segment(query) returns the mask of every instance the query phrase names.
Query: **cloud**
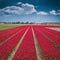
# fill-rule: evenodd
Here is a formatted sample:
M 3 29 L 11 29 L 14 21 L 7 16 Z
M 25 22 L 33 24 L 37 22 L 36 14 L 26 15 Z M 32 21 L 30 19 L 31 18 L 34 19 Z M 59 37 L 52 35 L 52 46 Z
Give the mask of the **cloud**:
M 48 15 L 48 13 L 43 11 L 39 11 L 41 12 L 37 12 L 37 15 Z
M 19 2 L 16 4 L 20 5 L 21 5 L 21 6 L 24 10 L 24 14 L 31 14 L 35 12 L 36 12 L 35 6 L 32 4 Z
M 22 14 L 24 10 L 23 8 L 15 6 L 10 6 L 6 7 L 2 9 L 0 9 L 0 12 L 11 14 Z
M 49 12 L 51 13 L 50 14 L 54 15 L 58 15 L 57 14 L 55 10 L 53 10 Z
M 39 11 L 39 12 L 36 10 L 34 5 L 32 4 L 20 2 L 18 2 L 16 6 L 8 6 L 2 9 L 0 9 L 0 15 L 7 14 L 14 14 L 21 15 L 25 14 L 26 15 L 36 13 L 34 14 L 41 15 L 50 15 L 48 14 L 55 15 L 60 15 L 60 10 L 55 11 L 57 10 L 52 10 L 48 12 L 43 11 Z M 17 5 L 18 5 L 18 6 L 17 7 Z
M 0 12 L 11 14 L 31 14 L 35 12 L 36 12 L 36 10 L 34 6 L 34 5 L 26 3 L 25 4 L 21 2 L 16 3 L 19 4 L 21 4 L 21 6 L 9 6 L 2 9 L 0 9 Z
M 53 10 L 49 12 L 51 13 L 49 14 L 56 15 L 60 15 L 60 10 L 55 11 L 57 10 Z
M 18 2 L 17 5 L 24 4 L 22 2 Z
M 36 10 L 34 6 L 34 5 L 26 3 L 27 4 L 22 4 L 22 8 L 24 9 L 24 14 L 31 14 L 35 12 L 36 12 Z

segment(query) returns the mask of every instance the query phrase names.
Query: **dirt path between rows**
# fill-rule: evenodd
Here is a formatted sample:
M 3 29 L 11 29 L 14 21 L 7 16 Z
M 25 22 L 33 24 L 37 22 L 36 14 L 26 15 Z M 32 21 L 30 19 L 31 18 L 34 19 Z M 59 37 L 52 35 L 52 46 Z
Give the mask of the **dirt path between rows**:
M 39 45 L 36 37 L 34 31 L 32 27 L 33 38 L 34 37 L 35 46 L 37 57 L 38 60 L 45 60 L 45 58 L 43 56 L 42 51 Z

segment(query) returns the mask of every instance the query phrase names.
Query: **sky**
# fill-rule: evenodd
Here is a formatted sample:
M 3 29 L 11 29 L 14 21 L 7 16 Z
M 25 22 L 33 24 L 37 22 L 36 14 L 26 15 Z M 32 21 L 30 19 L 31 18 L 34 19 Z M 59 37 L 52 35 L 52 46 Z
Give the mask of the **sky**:
M 20 21 L 21 22 L 33 22 L 38 23 L 51 22 L 59 22 L 60 24 L 60 0 L 0 0 L 0 22 L 16 22 Z

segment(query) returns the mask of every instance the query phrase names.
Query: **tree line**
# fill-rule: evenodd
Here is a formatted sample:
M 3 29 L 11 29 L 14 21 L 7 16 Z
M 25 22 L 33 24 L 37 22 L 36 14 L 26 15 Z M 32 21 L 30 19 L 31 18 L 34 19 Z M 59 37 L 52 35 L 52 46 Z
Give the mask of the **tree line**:
M 19 22 L 0 22 L 2 24 L 34 24 L 34 22 L 21 22 L 17 21 Z

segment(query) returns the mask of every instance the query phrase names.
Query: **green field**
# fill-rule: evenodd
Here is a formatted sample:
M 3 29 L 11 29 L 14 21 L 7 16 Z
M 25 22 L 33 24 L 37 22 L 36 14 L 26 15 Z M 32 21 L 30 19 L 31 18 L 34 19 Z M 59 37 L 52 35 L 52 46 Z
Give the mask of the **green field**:
M 0 24 L 0 30 L 3 30 L 16 27 L 19 26 L 30 25 L 41 25 L 39 24 Z M 54 25 L 48 24 L 40 24 L 43 26 L 60 26 L 60 25 L 56 24 L 57 25 L 53 24 Z
M 16 27 L 18 26 L 22 26 L 22 24 L 0 24 L 0 30 L 3 30 Z

